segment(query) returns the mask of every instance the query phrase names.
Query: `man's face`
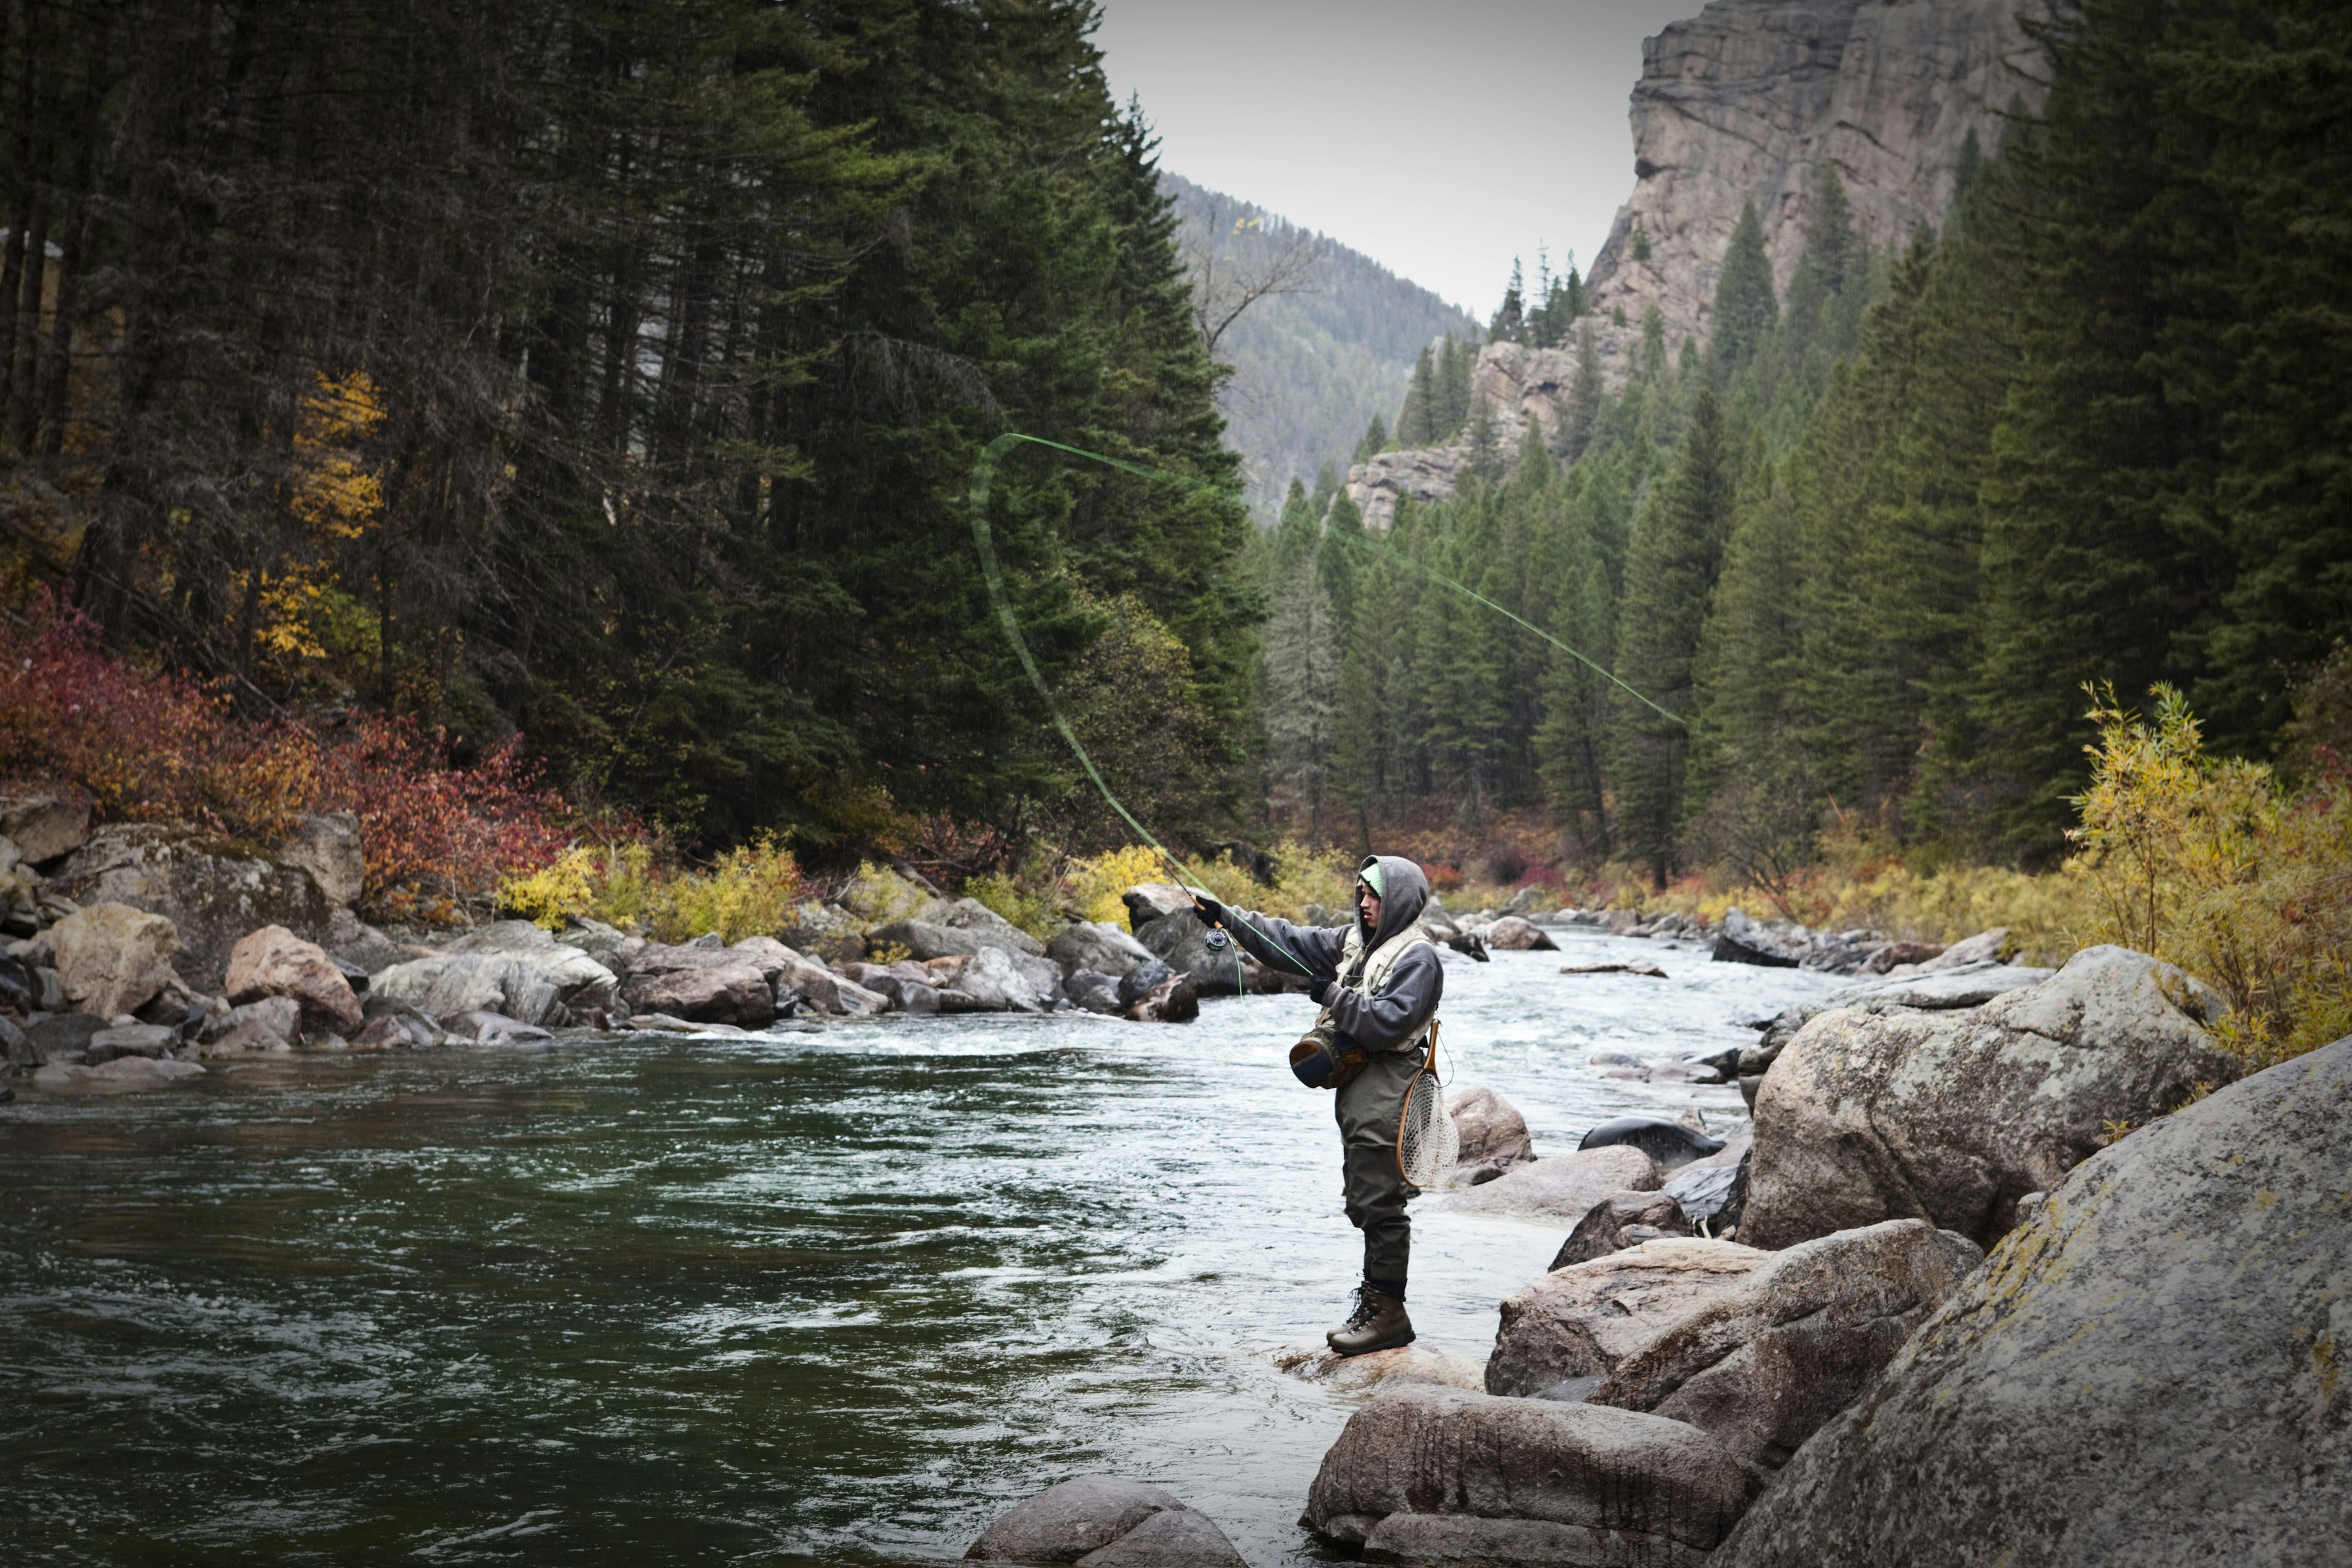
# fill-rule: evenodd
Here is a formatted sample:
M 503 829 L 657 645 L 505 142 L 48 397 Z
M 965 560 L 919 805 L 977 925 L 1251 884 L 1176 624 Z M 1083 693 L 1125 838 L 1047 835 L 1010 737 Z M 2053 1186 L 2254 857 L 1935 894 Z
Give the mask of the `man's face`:
M 1373 893 L 1368 885 L 1359 882 L 1357 891 L 1360 911 L 1368 931 L 1378 931 L 1382 901 L 1378 894 Z

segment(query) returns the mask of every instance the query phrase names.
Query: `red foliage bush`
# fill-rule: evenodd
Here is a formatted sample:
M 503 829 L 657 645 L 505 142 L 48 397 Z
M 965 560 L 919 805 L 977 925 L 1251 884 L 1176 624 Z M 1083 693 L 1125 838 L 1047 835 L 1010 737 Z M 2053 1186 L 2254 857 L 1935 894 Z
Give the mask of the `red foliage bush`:
M 1451 864 L 1440 862 L 1426 865 L 1423 868 L 1431 887 L 1441 894 L 1457 891 L 1463 886 L 1464 879 L 1461 869 Z
M 463 903 L 489 895 L 501 879 L 550 862 L 574 838 L 579 816 L 510 744 L 467 768 L 448 766 L 444 736 L 403 720 L 370 716 L 326 733 L 293 720 L 243 721 L 232 711 L 225 690 L 172 671 L 140 667 L 100 648 L 89 622 L 42 588 L 35 593 L 26 615 L 0 621 L 0 782 L 72 793 L 89 801 L 95 821 L 172 821 L 265 844 L 278 842 L 303 812 L 347 809 L 360 817 L 366 863 L 365 905 L 383 919 L 455 920 Z M 631 825 L 601 824 L 600 838 L 638 837 Z

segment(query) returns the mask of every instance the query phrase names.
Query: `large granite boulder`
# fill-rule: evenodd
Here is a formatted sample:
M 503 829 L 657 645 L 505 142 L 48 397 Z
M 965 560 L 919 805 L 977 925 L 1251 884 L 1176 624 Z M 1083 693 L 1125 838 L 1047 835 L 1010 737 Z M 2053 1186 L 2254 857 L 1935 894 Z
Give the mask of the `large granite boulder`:
M 359 1033 L 364 1023 L 361 1003 L 342 972 L 322 947 L 298 938 L 282 927 L 268 926 L 248 934 L 233 948 L 224 989 L 231 1005 L 247 1004 L 276 995 L 295 1000 L 303 1022 L 315 1030 L 337 1032 L 348 1037 Z
M 179 938 L 172 920 L 123 903 L 109 901 L 88 905 L 53 925 L 47 935 L 66 999 L 77 1010 L 107 1018 L 131 1012 L 152 1000 L 173 980 L 173 962 L 179 950 Z
M 1921 1217 L 1990 1247 L 2013 1225 L 2020 1198 L 2054 1187 L 2069 1170 L 2105 1144 L 2116 1123 L 2139 1125 L 2182 1104 L 2199 1086 L 2229 1082 L 2237 1063 L 2205 1030 L 2222 1010 L 2219 997 L 2173 966 L 2120 947 L 2100 946 L 2081 951 L 2050 979 L 1960 1012 L 1837 1010 L 1808 1022 L 1774 1064 L 1757 1096 L 1752 1167 L 1741 1239 L 1771 1248 L 1896 1217 Z
M 221 994 L 231 949 L 245 934 L 266 925 L 280 925 L 305 941 L 323 943 L 329 939 L 334 908 L 308 872 L 249 846 L 214 839 L 186 829 L 141 824 L 102 826 L 68 857 L 53 879 L 54 889 L 85 906 L 104 901 L 125 904 L 170 920 L 179 942 L 173 966 L 190 990 L 207 994 Z
M 1482 1085 L 1456 1090 L 1447 1098 L 1447 1108 L 1454 1122 L 1460 1145 L 1454 1165 L 1444 1179 L 1446 1186 L 1475 1186 L 1493 1180 L 1513 1168 L 1534 1161 L 1530 1134 L 1522 1114 L 1496 1091 Z
M 1289 1347 L 1275 1355 L 1273 1363 L 1291 1375 L 1344 1394 L 1364 1394 L 1379 1388 L 1421 1384 L 1454 1387 L 1484 1392 L 1484 1363 L 1466 1356 L 1436 1349 L 1423 1341 L 1358 1355 L 1342 1355 L 1326 1346 Z
M 1731 1288 L 1716 1293 L 1620 1361 L 1588 1397 L 1591 1402 L 1668 1416 L 1710 1431 L 1738 1460 L 1760 1475 L 1779 1468 L 1804 1442 L 1861 1394 L 1931 1313 L 1985 1256 L 1971 1241 L 1913 1219 L 1841 1233 L 1765 1257 Z
M 2045 968 L 2006 964 L 1988 960 L 1928 975 L 1895 976 L 1862 983 L 1828 996 L 1793 1004 L 1768 1021 L 1758 1041 L 1739 1049 L 1735 1069 L 1744 1098 L 1752 1110 L 1764 1074 L 1804 1025 L 1822 1013 L 1853 1006 L 1878 1014 L 1895 1010 L 1950 1011 L 1978 1007 L 1998 996 L 2045 981 L 2055 972 Z
M 444 1024 L 477 1013 L 494 1013 L 521 1024 L 541 1028 L 591 1020 L 617 989 L 612 973 L 575 950 L 556 948 L 550 952 L 519 951 L 448 953 L 409 961 L 373 976 L 370 996 L 404 1004 Z
M 1236 996 L 1242 993 L 1241 951 L 1229 938 L 1222 951 L 1209 945 L 1210 929 L 1189 902 L 1185 906 L 1164 914 L 1143 927 L 1137 937 L 1143 946 L 1177 973 L 1190 973 L 1202 998 Z
M 2255 1075 L 2131 1134 L 2073 1170 L 1922 1328 L 1869 1391 L 1798 1454 L 1721 1555 L 1726 1568 L 1955 1568 L 1976 1564 L 2340 1564 L 2352 1527 L 2352 1380 L 2342 1369 L 2352 1317 L 2352 1203 L 2346 1202 L 2345 1152 L 2352 1143 L 2352 1037 Z
M 1163 915 L 1181 910 L 1192 910 L 1195 907 L 1192 895 L 1172 884 L 1150 882 L 1134 885 L 1121 894 L 1121 900 L 1128 910 L 1129 930 L 1139 936 L 1145 927 Z
M 1045 956 L 1045 945 L 973 898 L 935 900 L 919 911 L 919 918 L 937 926 L 965 933 L 980 944 L 1034 958 Z
M 1712 957 L 1715 962 L 1729 962 L 1766 967 L 1798 967 L 1809 952 L 1805 944 L 1790 940 L 1748 919 L 1740 910 L 1734 908 L 1727 911 L 1713 947 Z
M 617 1009 L 621 1000 L 620 982 L 614 969 L 575 946 L 557 940 L 553 935 L 528 921 L 513 920 L 487 924 L 448 944 L 446 952 L 458 954 L 499 954 L 527 958 L 541 968 L 558 991 L 565 1016 L 555 1021 L 584 1022 L 595 1014 L 606 1014 Z
M 1485 1373 L 1488 1393 L 1530 1396 L 1568 1379 L 1606 1377 L 1622 1361 L 1713 1300 L 1736 1289 L 1769 1254 L 1734 1242 L 1666 1237 L 1542 1276 L 1501 1302 L 1496 1346 Z
M 782 967 L 774 955 L 761 950 L 743 952 L 718 946 L 650 944 L 632 956 L 621 993 L 633 1013 L 652 1013 L 693 1022 L 723 1024 L 748 1028 L 761 1028 L 775 1020 L 776 993 L 772 977 Z
M 1511 1214 L 1559 1220 L 1571 1225 L 1582 1219 L 1595 1205 L 1617 1192 L 1655 1190 L 1662 1180 L 1654 1163 L 1638 1148 L 1622 1144 L 1538 1159 L 1516 1166 L 1495 1179 L 1464 1190 L 1439 1193 L 1423 1201 L 1423 1209 Z
M 1034 977 L 1024 972 L 1013 954 L 998 948 L 982 948 L 971 955 L 933 961 L 929 966 L 940 976 L 939 986 L 940 1010 L 946 1013 L 1036 1012 L 1051 1006 L 1053 992 L 1041 998 Z
M 1109 922 L 1079 921 L 1062 930 L 1045 945 L 1045 955 L 1059 965 L 1066 979 L 1082 969 L 1110 976 L 1114 982 L 1154 958 L 1152 952 L 1131 935 Z
M 1603 1406 L 1497 1397 L 1453 1388 L 1406 1385 L 1382 1394 L 1356 1413 L 1324 1458 L 1310 1490 L 1303 1522 L 1323 1537 L 1381 1560 L 1411 1563 L 1643 1563 L 1696 1568 L 1727 1534 L 1748 1501 L 1749 1480 L 1713 1437 L 1678 1421 Z

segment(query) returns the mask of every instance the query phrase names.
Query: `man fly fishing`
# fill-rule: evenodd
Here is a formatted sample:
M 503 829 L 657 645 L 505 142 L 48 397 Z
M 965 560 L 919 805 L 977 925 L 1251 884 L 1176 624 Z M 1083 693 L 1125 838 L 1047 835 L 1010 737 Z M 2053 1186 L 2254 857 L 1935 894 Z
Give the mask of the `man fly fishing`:
M 1428 885 L 1418 865 L 1401 857 L 1373 856 L 1361 862 L 1354 889 L 1358 917 L 1345 931 L 1296 926 L 1282 919 L 1230 908 L 1199 889 L 1190 889 L 1204 920 L 1229 931 L 1247 952 L 1278 973 L 1307 975 L 1312 998 L 1323 1007 L 1315 1027 L 1291 1052 L 1292 1070 L 1308 1086 L 1337 1090 L 1335 1111 L 1342 1140 L 1345 1212 L 1364 1237 L 1363 1275 L 1354 1311 L 1327 1340 L 1343 1356 L 1405 1345 L 1416 1337 L 1405 1307 L 1410 1237 L 1407 1201 L 1418 1191 L 1406 1181 L 1398 1146 L 1405 1100 L 1430 1046 L 1444 982 L 1437 949 L 1417 921 L 1428 900 Z

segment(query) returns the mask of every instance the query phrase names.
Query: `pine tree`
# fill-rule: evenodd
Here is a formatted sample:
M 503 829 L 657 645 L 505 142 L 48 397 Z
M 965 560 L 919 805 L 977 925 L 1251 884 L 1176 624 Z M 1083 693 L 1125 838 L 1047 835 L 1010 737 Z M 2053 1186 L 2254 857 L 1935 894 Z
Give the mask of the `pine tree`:
M 1648 863 L 1654 884 L 1662 889 L 1675 872 L 1688 755 L 1695 664 L 1707 607 L 1717 578 L 1731 520 L 1732 487 L 1720 408 L 1712 389 L 1700 389 L 1667 479 L 1645 506 L 1634 531 L 1626 565 L 1623 601 L 1618 621 L 1617 675 L 1637 692 L 1680 719 L 1669 719 L 1621 690 L 1614 700 L 1618 716 L 1615 772 L 1619 798 L 1618 823 L 1622 850 Z
M 1562 414 L 1563 458 L 1571 463 L 1582 457 L 1591 442 L 1601 411 L 1603 388 L 1591 327 L 1588 321 L 1578 329 L 1575 372 Z
M 1439 438 L 1436 424 L 1439 393 L 1432 348 L 1424 346 L 1417 358 L 1395 430 L 1396 446 L 1402 450 L 1419 450 L 1433 446 Z
M 1266 679 L 1265 724 L 1269 751 L 1272 791 L 1277 803 L 1304 817 L 1309 832 L 1319 837 L 1329 801 L 1340 664 L 1341 637 L 1326 578 L 1313 554 L 1297 563 L 1282 585 L 1265 639 Z M 1336 551 L 1343 547 L 1332 542 L 1322 547 Z
M 1770 266 L 1764 248 L 1759 222 L 1753 202 L 1746 203 L 1719 273 L 1714 302 L 1710 344 L 1720 386 L 1751 359 L 1779 314 Z
M 1518 342 L 1526 330 L 1522 267 L 1519 258 L 1515 258 L 1509 279 L 1501 303 L 1490 322 L 1487 336 L 1489 342 Z
M 1471 374 L 1476 353 L 1448 334 L 1443 341 L 1437 363 L 1435 382 L 1437 398 L 1433 416 L 1433 444 L 1451 441 L 1465 429 L 1471 413 Z
M 1353 454 L 1352 464 L 1359 465 L 1367 462 L 1370 458 L 1389 448 L 1390 437 L 1386 424 L 1379 414 L 1375 413 L 1366 432 Z
M 1334 465 L 1327 460 L 1319 466 L 1315 488 L 1309 499 L 1313 515 L 1319 521 L 1327 512 L 1332 500 L 1343 489 L 1343 481 Z

